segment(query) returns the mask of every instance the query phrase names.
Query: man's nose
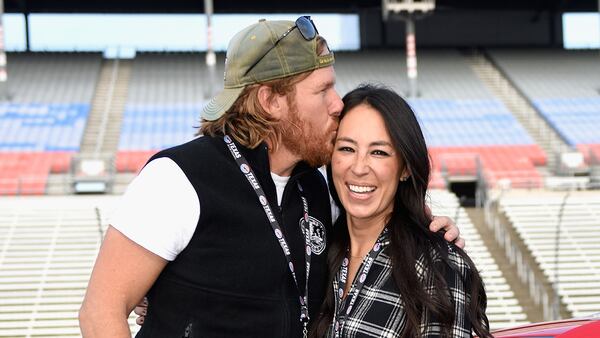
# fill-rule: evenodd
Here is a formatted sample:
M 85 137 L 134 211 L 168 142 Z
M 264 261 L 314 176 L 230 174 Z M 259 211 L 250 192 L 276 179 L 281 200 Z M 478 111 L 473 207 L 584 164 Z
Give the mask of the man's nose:
M 335 89 L 333 91 L 333 101 L 331 105 L 330 114 L 332 116 L 337 117 L 340 115 L 341 111 L 343 108 L 343 102 L 341 98 Z

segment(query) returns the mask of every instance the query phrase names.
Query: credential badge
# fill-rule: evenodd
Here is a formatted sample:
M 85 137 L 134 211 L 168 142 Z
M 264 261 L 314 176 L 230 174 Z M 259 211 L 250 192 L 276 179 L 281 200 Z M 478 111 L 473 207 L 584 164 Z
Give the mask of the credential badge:
M 308 227 L 305 222 L 306 222 L 304 217 L 300 218 L 299 222 L 301 227 L 304 229 L 309 229 L 310 226 L 312 226 L 312 232 L 310 237 L 311 241 L 311 246 L 312 254 L 319 255 L 323 253 L 325 249 L 326 245 L 326 233 L 325 226 L 317 219 L 309 215 L 308 221 L 309 223 Z

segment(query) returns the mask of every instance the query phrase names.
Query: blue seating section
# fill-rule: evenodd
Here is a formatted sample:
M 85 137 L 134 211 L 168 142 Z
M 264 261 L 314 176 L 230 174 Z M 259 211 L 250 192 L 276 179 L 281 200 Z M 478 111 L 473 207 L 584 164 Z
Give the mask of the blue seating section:
M 600 98 L 554 98 L 550 99 L 538 99 L 533 101 L 535 105 L 553 127 L 570 145 L 574 146 L 580 144 L 600 144 Z
M 0 151 L 78 151 L 80 146 L 90 108 L 90 104 L 32 104 L 10 103 L 0 103 Z
M 415 111 L 420 122 L 429 147 L 476 146 L 521 145 L 535 144 L 533 140 L 526 131 L 502 103 L 494 99 L 478 100 L 454 100 L 432 99 L 414 99 L 408 101 Z
M 196 132 L 200 122 L 199 118 L 201 109 L 201 105 L 179 105 L 175 104 L 163 105 L 154 105 L 128 105 L 124 112 L 120 141 L 119 146 L 119 151 L 142 150 L 158 150 L 170 147 L 191 140 Z

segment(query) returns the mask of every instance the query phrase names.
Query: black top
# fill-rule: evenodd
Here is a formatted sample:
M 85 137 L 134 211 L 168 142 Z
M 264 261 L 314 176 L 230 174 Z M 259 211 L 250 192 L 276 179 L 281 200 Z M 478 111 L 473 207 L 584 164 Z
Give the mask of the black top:
M 200 220 L 188 246 L 165 268 L 148 294 L 150 304 L 145 321 L 137 337 L 182 337 L 188 327 L 189 337 L 300 337 L 302 333 L 299 296 L 280 246 L 253 189 L 241 172 L 222 139 L 205 136 L 179 146 L 159 152 L 150 161 L 163 157 L 169 157 L 182 169 L 197 193 L 201 208 Z M 309 205 L 309 211 L 315 230 L 312 240 L 313 251 L 309 287 L 309 310 L 312 319 L 316 318 L 325 293 L 326 263 L 326 248 L 329 244 L 331 231 L 331 213 L 326 183 L 319 172 L 302 163 L 296 166 L 284 191 L 281 208 L 277 206 L 276 190 L 270 174 L 267 147 L 262 145 L 252 150 L 238 145 L 239 150 L 249 162 L 265 192 L 290 246 L 299 283 L 302 289 L 305 281 L 304 260 L 304 240 L 300 227 L 303 212 L 301 199 L 295 181 L 300 180 Z

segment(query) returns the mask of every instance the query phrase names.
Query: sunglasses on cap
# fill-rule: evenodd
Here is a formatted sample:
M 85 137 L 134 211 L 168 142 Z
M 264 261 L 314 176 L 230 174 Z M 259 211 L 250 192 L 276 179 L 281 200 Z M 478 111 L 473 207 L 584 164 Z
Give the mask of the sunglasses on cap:
M 315 25 L 310 16 L 302 16 L 295 20 L 295 25 L 290 28 L 280 36 L 268 50 L 249 67 L 244 76 L 248 74 L 266 55 L 278 45 L 280 41 L 290 34 L 293 30 L 297 28 L 302 36 L 306 41 L 310 41 L 316 38 L 318 31 Z

